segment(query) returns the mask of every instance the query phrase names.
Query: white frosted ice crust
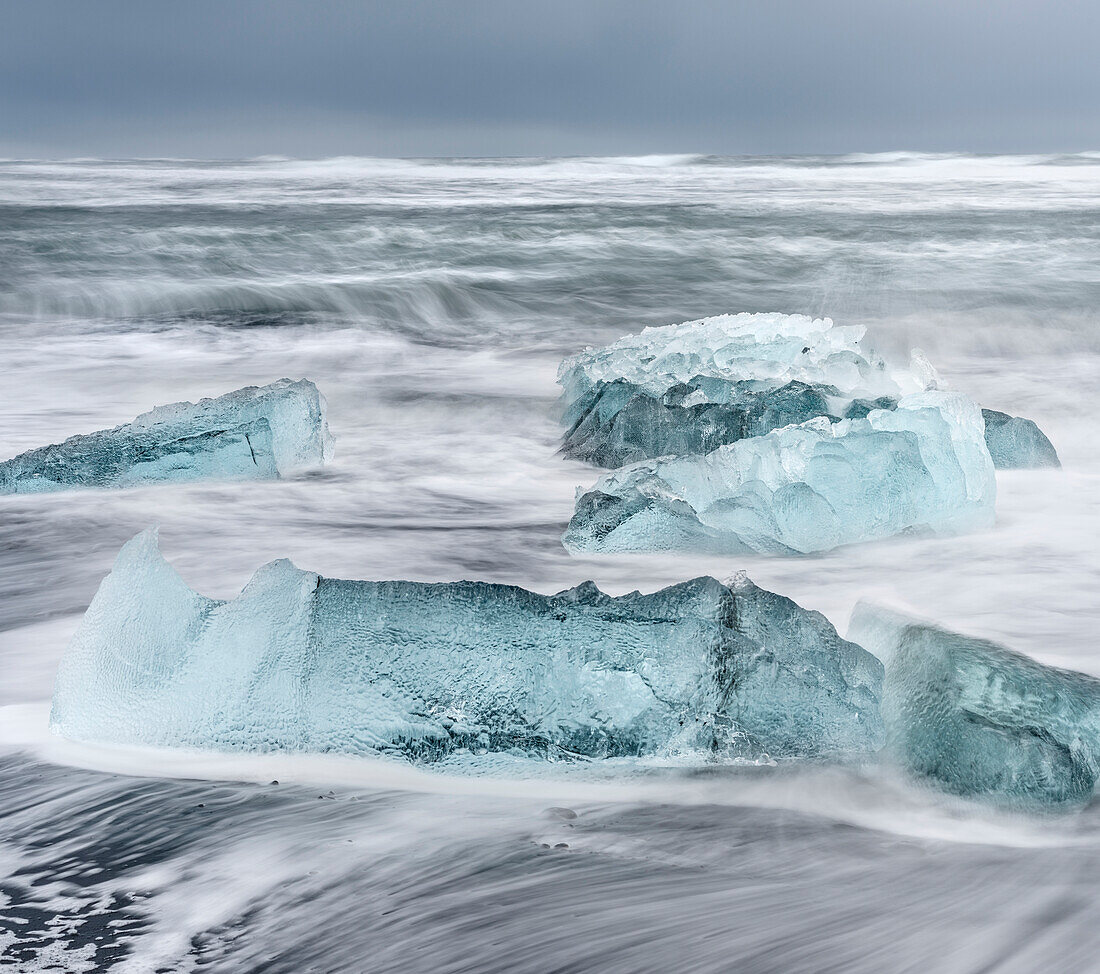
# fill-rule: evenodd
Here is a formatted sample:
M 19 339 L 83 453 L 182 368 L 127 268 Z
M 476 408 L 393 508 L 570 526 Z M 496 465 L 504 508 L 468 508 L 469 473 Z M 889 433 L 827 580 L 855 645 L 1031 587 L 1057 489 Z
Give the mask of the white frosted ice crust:
M 423 762 L 491 751 L 539 760 L 681 755 L 755 760 L 877 750 L 882 740 L 878 701 L 883 668 L 872 655 L 840 638 L 826 618 L 745 581 L 729 587 L 705 576 L 647 595 L 605 596 L 590 582 L 551 597 L 497 584 L 346 581 L 324 578 L 279 560 L 260 569 L 238 598 L 223 603 L 194 593 L 165 561 L 150 530 L 127 542 L 96 595 L 59 668 L 50 725 L 60 735 L 87 742 L 258 751 L 281 750 L 389 755 Z
M 718 316 L 661 327 L 649 327 L 603 348 L 590 348 L 563 361 L 558 376 L 570 405 L 599 383 L 624 380 L 653 395 L 661 395 L 673 386 L 700 377 L 756 383 L 758 388 L 777 388 L 792 381 L 831 387 L 852 398 L 861 397 L 898 396 L 923 390 L 935 376 L 920 375 L 920 369 L 890 373 L 883 361 L 861 345 L 866 330 L 861 326 L 835 326 L 830 318 L 815 319 L 802 315 L 744 313 Z
M 325 399 L 311 381 L 283 379 L 262 387 L 245 387 L 217 398 L 159 406 L 129 423 L 109 430 L 71 437 L 62 443 L 35 449 L 0 464 L 0 493 L 32 493 L 85 487 L 118 488 L 162 482 L 183 482 L 210 479 L 237 480 L 274 479 L 300 468 L 316 467 L 332 459 L 332 439 L 327 428 Z
M 836 422 L 819 418 L 723 446 L 706 455 L 663 458 L 642 462 L 608 474 L 580 496 L 563 541 L 572 550 L 612 552 L 701 548 L 718 552 L 807 553 L 914 531 L 950 534 L 988 527 L 993 523 L 996 488 L 993 464 L 985 444 L 981 411 L 962 394 L 932 391 L 904 397 L 894 409 L 874 409 L 863 418 Z

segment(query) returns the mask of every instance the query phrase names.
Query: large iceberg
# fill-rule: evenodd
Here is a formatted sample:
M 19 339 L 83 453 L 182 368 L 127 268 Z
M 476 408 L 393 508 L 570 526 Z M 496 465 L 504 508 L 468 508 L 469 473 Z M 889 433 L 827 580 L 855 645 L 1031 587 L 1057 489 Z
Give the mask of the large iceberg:
M 128 487 L 157 482 L 209 479 L 273 479 L 299 468 L 318 466 L 332 458 L 332 439 L 327 429 L 325 400 L 311 381 L 283 379 L 265 386 L 243 388 L 217 398 L 164 405 L 139 416 L 130 423 L 112 429 L 71 437 L 62 443 L 35 449 L 0 464 L 0 493 L 20 494 L 86 487 Z
M 983 409 L 982 413 L 985 424 L 985 439 L 996 469 L 1020 469 L 1062 466 L 1052 443 L 1033 421 L 990 409 Z
M 566 433 L 562 451 L 574 458 L 609 467 L 661 456 L 709 452 L 717 447 L 823 415 L 835 420 L 863 415 L 870 406 L 877 407 L 936 385 L 935 372 L 919 352 L 914 352 L 909 370 L 890 372 L 883 361 L 861 345 L 865 330 L 860 326 L 835 326 L 831 320 L 780 314 L 741 314 L 720 316 L 644 330 L 603 348 L 589 349 L 564 361 L 558 371 L 564 392 Z
M 904 769 L 953 793 L 1017 805 L 1079 803 L 1089 799 L 1100 771 L 1100 680 L 1080 673 L 1046 666 L 992 642 L 953 633 L 895 611 L 862 602 L 856 607 L 848 635 L 883 659 L 886 669 L 882 706 L 889 756 Z
M 608 469 L 659 457 L 709 453 L 722 446 L 822 416 L 834 421 L 864 417 L 873 409 L 893 409 L 903 395 L 943 388 L 936 371 L 918 349 L 912 351 L 908 369 L 892 370 L 861 343 L 866 331 L 860 326 L 835 326 L 831 320 L 779 314 L 741 314 L 719 316 L 641 331 L 602 348 L 590 348 L 563 361 L 558 377 L 565 393 L 563 454 Z M 1056 449 L 1033 421 L 984 408 L 986 443 L 997 469 L 1060 467 Z
M 840 638 L 826 618 L 743 580 L 727 585 L 702 577 L 647 595 L 606 596 L 590 582 L 551 597 L 500 584 L 343 581 L 324 578 L 280 560 L 260 569 L 236 600 L 218 601 L 194 593 L 162 558 L 152 530 L 128 541 L 90 606 L 59 667 L 51 719 L 52 729 L 68 738 L 89 742 L 230 749 L 388 754 L 421 761 L 486 750 L 547 759 L 681 754 L 792 757 L 878 749 L 883 739 L 878 703 L 883 667 L 871 654 Z
M 983 420 L 977 407 L 962 394 L 931 391 L 901 398 L 896 409 L 874 409 L 863 418 L 834 422 L 824 417 L 724 446 L 705 455 L 648 460 L 605 475 L 589 490 L 580 494 L 563 541 L 569 549 L 607 552 L 696 549 L 720 552 L 806 553 L 909 532 L 959 533 L 992 525 L 996 490 L 993 465 L 985 445 Z

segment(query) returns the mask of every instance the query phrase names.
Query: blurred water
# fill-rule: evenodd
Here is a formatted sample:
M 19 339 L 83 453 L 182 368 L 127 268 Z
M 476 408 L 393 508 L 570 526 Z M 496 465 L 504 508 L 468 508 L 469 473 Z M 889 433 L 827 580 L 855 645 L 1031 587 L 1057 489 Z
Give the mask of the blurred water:
M 17 728 L 0 771 L 0 875 L 22 970 L 40 970 L 54 951 L 63 969 L 178 970 L 669 970 L 978 970 L 1095 969 L 1097 899 L 1086 880 L 1100 854 L 1091 810 L 1069 823 L 1002 823 L 972 809 L 954 809 L 864 768 L 766 783 L 721 774 L 687 804 L 676 775 L 644 794 L 585 791 L 577 782 L 503 794 L 488 783 L 438 786 L 432 794 L 362 776 L 325 802 L 336 772 L 322 762 L 294 772 L 317 787 L 179 783 L 126 776 L 165 772 L 165 765 L 51 751 L 39 731 L 56 657 L 123 540 L 158 522 L 165 554 L 200 592 L 230 597 L 260 564 L 277 556 L 337 578 L 492 579 L 552 592 L 591 577 L 612 593 L 745 568 L 758 583 L 824 612 L 842 629 L 858 597 L 886 597 L 966 631 L 999 639 L 1044 661 L 1100 673 L 1100 470 L 1093 417 L 1100 409 L 1100 155 L 984 157 L 895 154 L 833 158 L 498 160 L 494 161 L 0 162 L 0 457 L 124 421 L 159 403 L 211 395 L 285 376 L 312 378 L 327 396 L 338 455 L 332 468 L 294 481 L 0 498 L 0 710 Z M 558 457 L 554 373 L 562 355 L 646 326 L 741 310 L 810 313 L 868 326 L 874 344 L 889 357 L 922 346 L 948 382 L 987 405 L 1035 418 L 1059 448 L 1065 471 L 999 474 L 998 527 L 982 535 L 946 540 L 899 540 L 795 560 L 568 556 L 558 544 L 578 485 L 590 485 L 596 472 Z M 542 849 L 543 835 L 568 826 L 539 816 L 559 788 L 577 789 L 569 850 Z M 179 775 L 259 779 L 238 767 L 202 767 Z

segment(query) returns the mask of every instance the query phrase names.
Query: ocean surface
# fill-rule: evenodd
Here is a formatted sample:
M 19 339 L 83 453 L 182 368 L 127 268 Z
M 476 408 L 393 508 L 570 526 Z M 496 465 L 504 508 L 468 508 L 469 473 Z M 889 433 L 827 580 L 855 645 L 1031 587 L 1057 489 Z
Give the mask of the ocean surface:
M 327 398 L 337 457 L 326 470 L 271 484 L 209 484 L 0 498 L 0 965 L 17 971 L 412 972 L 1012 972 L 1100 970 L 1100 803 L 1072 815 L 1018 818 L 947 799 L 877 768 L 667 768 L 584 781 L 540 771 L 448 779 L 405 765 L 328 757 L 188 755 L 98 749 L 53 739 L 44 727 L 57 659 L 123 541 L 157 523 L 165 555 L 201 593 L 231 598 L 261 564 L 279 557 L 335 578 L 504 581 L 551 593 L 590 578 L 613 594 L 743 570 L 759 584 L 825 613 L 842 632 L 858 598 L 888 599 L 964 632 L 999 640 L 1042 661 L 1100 675 L 1100 154 L 994 157 L 900 154 L 835 157 L 671 157 L 500 160 L 0 161 L 0 457 L 127 421 L 153 406 L 289 377 L 313 379 Z M 996 528 L 956 539 L 897 539 L 804 558 L 570 557 L 559 544 L 578 486 L 590 486 L 597 471 L 559 457 L 555 370 L 562 356 L 645 327 L 738 310 L 804 313 L 864 325 L 876 350 L 900 360 L 920 346 L 948 383 L 985 405 L 1035 419 L 1060 451 L 1063 471 L 999 472 Z

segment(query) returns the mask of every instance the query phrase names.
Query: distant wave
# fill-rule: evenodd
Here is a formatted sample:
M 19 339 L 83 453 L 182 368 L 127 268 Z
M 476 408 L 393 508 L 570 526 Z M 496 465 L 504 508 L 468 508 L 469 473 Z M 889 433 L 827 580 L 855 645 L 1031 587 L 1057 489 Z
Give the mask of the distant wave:
M 579 157 L 577 161 L 582 161 L 599 164 L 610 164 L 661 168 L 693 165 L 710 161 L 719 158 L 711 155 L 692 153 L 683 154 L 656 154 L 633 156 L 615 156 Z

